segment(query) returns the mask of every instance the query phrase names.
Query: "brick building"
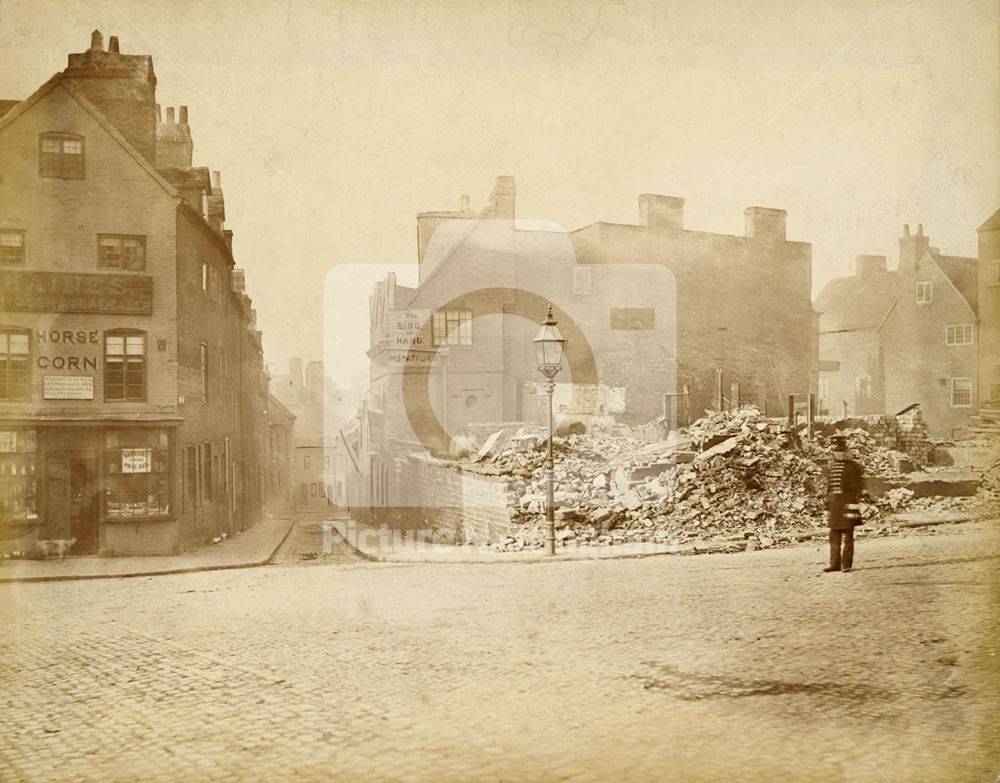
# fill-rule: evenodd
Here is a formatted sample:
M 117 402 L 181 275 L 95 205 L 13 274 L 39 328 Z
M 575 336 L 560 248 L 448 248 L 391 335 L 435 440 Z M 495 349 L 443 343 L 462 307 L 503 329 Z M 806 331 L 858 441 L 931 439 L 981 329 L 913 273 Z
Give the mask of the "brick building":
M 192 144 L 186 106 L 161 118 L 155 99 L 156 78 L 150 56 L 121 54 L 116 36 L 105 51 L 101 34 L 95 31 L 88 51 L 69 55 L 68 66 L 25 100 L 0 104 L 0 307 L 0 545 L 6 550 L 30 550 L 34 540 L 76 538 L 73 553 L 152 554 L 176 552 L 258 521 L 267 472 L 266 379 L 254 311 L 235 267 L 219 176 L 192 165 Z
M 888 270 L 886 256 L 857 256 L 854 276 L 832 280 L 816 298 L 815 307 L 819 313 L 820 407 L 835 416 L 893 413 L 919 402 L 931 437 L 950 437 L 962 434 L 979 396 L 976 389 L 979 298 L 977 259 L 944 255 L 932 245 L 920 225 L 914 234 L 904 225 L 896 270 Z
M 393 486 L 403 486 L 404 455 L 416 445 L 441 453 L 467 431 L 516 421 L 543 425 L 546 411 L 532 343 L 550 301 L 567 342 L 567 355 L 556 392 L 556 420 L 642 424 L 663 415 L 665 428 L 675 428 L 707 410 L 753 401 L 773 415 L 784 414 L 789 394 L 813 391 L 816 383 L 815 316 L 810 299 L 811 249 L 807 243 L 786 241 L 784 211 L 753 207 L 746 211 L 746 235 L 739 238 L 684 229 L 682 199 L 652 194 L 639 197 L 639 225 L 595 224 L 569 233 L 549 222 L 516 220 L 514 179 L 500 176 L 487 206 L 475 213 L 463 197 L 462 210 L 418 214 L 418 286 L 400 286 L 393 275 L 377 285 L 370 301 L 371 414 L 382 419 L 372 427 L 373 458 L 369 494 L 377 504 L 405 502 L 404 492 L 393 496 Z
M 296 417 L 283 403 L 272 394 L 268 399 L 267 417 L 268 433 L 268 479 L 267 510 L 273 514 L 279 514 L 289 511 L 293 506 L 294 481 L 293 476 L 294 454 L 294 424 Z

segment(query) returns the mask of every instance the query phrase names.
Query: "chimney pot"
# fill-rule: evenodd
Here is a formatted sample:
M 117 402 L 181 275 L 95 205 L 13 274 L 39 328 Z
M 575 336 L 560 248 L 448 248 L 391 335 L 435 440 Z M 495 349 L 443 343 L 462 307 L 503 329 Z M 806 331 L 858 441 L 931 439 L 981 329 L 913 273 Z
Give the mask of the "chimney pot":
M 903 236 L 905 237 L 909 237 L 910 235 L 910 231 L 909 224 L 904 224 L 903 229 Z
M 470 195 L 462 195 L 461 199 L 462 209 L 463 212 L 467 212 L 470 211 Z
M 167 107 L 167 124 L 175 124 L 175 111 L 174 107 Z
M 98 30 L 93 30 L 91 37 L 91 42 L 90 51 L 103 51 L 103 38 L 102 33 Z
M 162 123 L 162 112 L 160 104 L 156 103 L 156 114 L 158 123 Z
M 109 43 L 108 52 L 119 53 L 119 40 L 117 36 L 110 36 Z
M 183 125 L 188 125 L 188 108 L 185 104 L 179 107 L 179 123 Z
M 211 185 L 213 190 L 221 190 L 221 173 L 218 171 L 211 171 Z
M 918 224 L 917 232 L 917 236 L 919 237 L 923 237 L 924 235 L 922 223 Z

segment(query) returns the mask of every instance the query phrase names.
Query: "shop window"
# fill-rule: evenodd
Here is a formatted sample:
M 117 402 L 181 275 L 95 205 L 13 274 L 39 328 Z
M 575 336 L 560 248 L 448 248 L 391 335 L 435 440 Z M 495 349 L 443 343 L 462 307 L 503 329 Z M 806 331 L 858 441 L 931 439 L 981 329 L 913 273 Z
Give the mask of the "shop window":
M 164 429 L 135 429 L 108 430 L 105 435 L 105 513 L 108 518 L 164 516 L 170 514 L 169 432 Z
M 84 179 L 85 171 L 85 150 L 83 137 L 64 133 L 47 133 L 39 136 L 39 172 L 42 177 L 80 180 Z
M 38 523 L 36 500 L 38 486 L 37 477 L 37 439 L 35 430 L 16 430 L 14 431 L 0 431 L 0 526 L 7 528 L 14 527 L 12 534 Z
M 471 323 L 472 319 L 471 311 L 464 310 L 460 311 L 438 311 L 433 314 L 432 329 L 433 346 L 456 345 L 461 345 L 465 346 L 472 345 Z
M 7 401 L 30 399 L 31 364 L 30 349 L 30 336 L 28 330 L 0 330 L 0 400 Z
M 104 395 L 106 401 L 144 401 L 146 396 L 146 338 L 145 333 L 105 332 L 105 342 Z
M 188 511 L 195 507 L 197 500 L 197 450 L 195 446 L 187 446 L 182 451 L 182 484 L 183 510 Z
M 98 234 L 98 269 L 126 270 L 146 270 L 146 238 L 141 236 Z
M 25 262 L 25 232 L 18 230 L 6 230 L 0 230 L 0 267 L 23 266 Z

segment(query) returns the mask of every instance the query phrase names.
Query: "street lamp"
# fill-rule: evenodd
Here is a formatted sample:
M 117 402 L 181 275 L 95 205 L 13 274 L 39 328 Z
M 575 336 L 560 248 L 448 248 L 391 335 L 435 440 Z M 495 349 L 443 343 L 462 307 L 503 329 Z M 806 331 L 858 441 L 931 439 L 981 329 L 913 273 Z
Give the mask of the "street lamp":
M 562 358 L 565 342 L 557 327 L 557 323 L 553 318 L 551 303 L 548 308 L 547 317 L 534 341 L 538 369 L 547 378 L 548 412 L 548 438 L 547 457 L 545 462 L 547 483 L 546 522 L 546 554 L 555 555 L 554 496 L 553 427 L 553 406 L 554 378 L 562 368 Z

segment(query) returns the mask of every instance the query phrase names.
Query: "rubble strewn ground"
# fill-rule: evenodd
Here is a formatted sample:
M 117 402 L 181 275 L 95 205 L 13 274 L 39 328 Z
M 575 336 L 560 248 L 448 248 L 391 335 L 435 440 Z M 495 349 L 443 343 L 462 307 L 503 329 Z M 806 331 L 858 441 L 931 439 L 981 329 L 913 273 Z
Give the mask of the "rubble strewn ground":
M 560 541 L 594 545 L 645 542 L 690 545 L 704 551 L 727 551 L 786 545 L 825 533 L 825 468 L 832 456 L 828 441 L 822 434 L 810 440 L 783 421 L 764 417 L 755 406 L 707 415 L 662 443 L 646 444 L 618 430 L 555 438 L 555 500 L 557 537 Z M 492 544 L 495 549 L 515 550 L 540 546 L 543 542 L 545 497 L 544 445 L 530 451 L 481 456 L 465 469 L 508 478 L 508 496 L 515 528 L 509 538 Z M 997 508 L 1000 480 L 996 466 L 984 476 L 983 489 L 973 498 L 917 498 L 906 488 L 894 488 L 878 499 L 867 497 L 861 511 L 866 522 L 861 534 L 886 534 L 899 530 L 891 514 L 904 511 L 985 513 Z M 912 455 L 882 447 L 862 428 L 838 430 L 847 437 L 851 454 L 862 464 L 866 475 L 902 480 L 914 468 Z

